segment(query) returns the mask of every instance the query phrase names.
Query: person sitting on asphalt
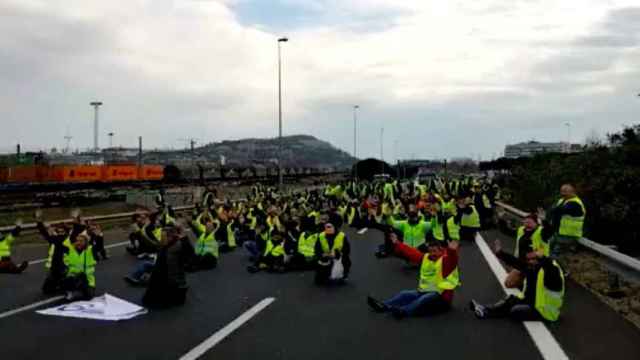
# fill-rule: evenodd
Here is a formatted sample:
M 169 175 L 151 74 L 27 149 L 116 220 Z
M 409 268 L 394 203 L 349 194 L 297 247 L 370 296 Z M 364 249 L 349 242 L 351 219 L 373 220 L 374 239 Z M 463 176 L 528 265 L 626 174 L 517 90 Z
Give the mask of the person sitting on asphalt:
M 70 230 L 65 224 L 59 224 L 55 226 L 48 226 L 43 222 L 41 210 L 36 210 L 35 217 L 38 231 L 41 235 L 49 244 L 48 258 L 45 263 L 45 267 L 49 270 L 42 287 L 43 294 L 52 294 L 58 292 L 62 289 L 62 282 L 66 273 L 66 266 L 64 261 L 64 257 L 75 240 L 78 234 L 84 231 L 84 227 L 77 216 L 75 217 Z
M 526 262 L 502 251 L 500 240 L 495 240 L 494 250 L 497 257 L 511 267 L 516 269 L 522 273 L 524 278 L 523 289 L 516 295 L 509 295 L 496 303 L 491 305 L 481 305 L 474 300 L 470 301 L 470 307 L 477 317 L 481 319 L 488 318 L 509 317 L 515 320 L 527 321 L 544 320 L 553 322 L 559 319 L 565 292 L 565 280 L 563 270 L 556 261 L 544 255 L 542 250 L 526 252 Z
M 388 224 L 402 233 L 403 243 L 409 246 L 417 249 L 424 253 L 427 252 L 427 248 L 425 244 L 426 235 L 431 231 L 431 223 L 420 218 L 417 208 L 414 204 L 410 204 L 408 208 L 408 218 L 405 220 L 395 220 L 391 217 L 388 217 Z M 389 246 L 385 246 L 385 249 L 379 249 L 375 256 L 382 257 L 388 252 L 384 250 Z
M 190 222 L 190 226 L 198 238 L 194 246 L 189 243 L 185 243 L 185 250 L 187 258 L 185 266 L 186 271 L 191 272 L 213 269 L 217 266 L 219 256 L 218 243 L 215 237 L 215 233 L 218 229 L 218 224 L 210 217 L 204 214 Z
M 418 250 L 402 243 L 394 238 L 395 251 L 398 256 L 403 257 L 416 264 L 421 263 L 419 274 L 418 288 L 414 290 L 406 290 L 402 291 L 386 301 L 379 301 L 370 296 L 366 299 L 368 304 L 375 312 L 391 312 L 393 316 L 400 319 L 408 316 L 425 315 L 431 315 L 448 311 L 451 307 L 454 291 L 460 284 L 458 265 L 458 252 L 459 244 L 456 240 L 448 243 L 437 241 L 432 241 L 427 244 L 428 252 L 424 254 Z
M 259 271 L 264 270 L 271 272 L 285 272 L 285 266 L 284 260 L 285 256 L 285 242 L 286 234 L 274 228 L 270 233 L 270 236 L 265 241 L 264 252 L 258 258 L 255 264 L 248 266 L 247 269 L 250 273 L 255 273 Z
M 13 243 L 21 231 L 21 220 L 17 220 L 14 228 L 9 232 L 5 234 L 0 233 L 0 273 L 20 274 L 27 268 L 29 264 L 27 261 L 23 261 L 20 265 L 16 265 L 13 261 L 11 257 L 11 252 Z
M 350 244 L 344 232 L 339 230 L 342 224 L 342 222 L 338 214 L 331 214 L 328 220 L 324 225 L 324 231 L 319 234 L 315 246 L 315 252 L 317 260 L 315 279 L 315 283 L 319 285 L 334 284 L 343 284 L 348 278 L 351 266 L 350 251 Z M 342 275 L 334 269 L 339 269 L 340 265 L 342 266 Z
M 461 196 L 456 199 L 457 215 L 459 217 L 460 229 L 460 237 L 463 242 L 474 242 L 477 234 L 481 227 L 481 222 L 479 213 L 470 197 L 465 197 Z
M 89 243 L 90 238 L 87 232 L 82 232 L 76 237 L 71 246 L 67 247 L 67 251 L 64 255 L 64 263 L 66 267 L 66 273 L 62 283 L 62 290 L 66 293 L 65 298 L 66 301 L 84 300 L 91 300 L 95 294 L 95 288 L 96 284 L 95 275 L 96 256 L 95 249 Z
M 532 213 L 528 215 L 523 219 L 522 224 L 517 230 L 516 243 L 514 249 L 514 256 L 522 262 L 526 262 L 526 257 L 529 252 L 534 251 L 541 251 L 545 256 L 549 256 L 549 241 L 553 234 L 553 229 L 549 226 L 539 225 L 537 215 Z M 505 287 L 510 288 L 521 288 L 523 280 L 522 273 L 516 269 L 512 269 L 508 274 L 505 280 Z
M 147 288 L 142 300 L 143 304 L 150 308 L 162 308 L 180 305 L 183 305 L 186 300 L 186 296 L 188 289 L 184 266 L 185 253 L 184 248 L 189 241 L 182 228 L 177 222 L 176 225 L 163 228 L 156 262 L 150 277 Z
M 148 218 L 143 214 L 140 216 L 146 221 L 140 229 L 136 231 L 135 236 L 137 243 L 137 256 L 138 262 L 134 270 L 131 274 L 124 277 L 125 281 L 134 286 L 146 286 L 151 276 L 152 272 L 157 260 L 157 253 L 161 246 L 162 228 L 157 221 L 157 217 L 154 213 Z
M 318 239 L 318 227 L 316 226 L 314 218 L 307 216 L 302 216 L 300 222 L 301 232 L 298 239 L 296 252 L 294 253 L 289 265 L 291 269 L 300 270 L 309 270 L 313 269 L 317 260 L 315 250 L 315 246 Z

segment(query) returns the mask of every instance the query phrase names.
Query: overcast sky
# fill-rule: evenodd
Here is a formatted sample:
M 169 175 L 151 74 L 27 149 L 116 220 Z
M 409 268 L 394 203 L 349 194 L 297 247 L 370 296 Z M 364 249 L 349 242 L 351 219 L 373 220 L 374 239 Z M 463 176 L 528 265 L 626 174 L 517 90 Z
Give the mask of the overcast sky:
M 567 139 L 566 121 L 571 123 L 571 140 L 581 142 L 594 131 L 602 136 L 640 120 L 640 6 L 637 0 L 481 0 L 467 1 L 419 0 L 52 0 L 0 0 L 0 151 L 10 151 L 18 141 L 27 149 L 62 147 L 67 133 L 73 136 L 72 147 L 86 148 L 93 143 L 93 112 L 88 102 L 101 99 L 100 146 L 108 145 L 107 133 L 113 131 L 115 145 L 137 146 L 137 136 L 143 136 L 146 147 L 183 147 L 182 138 L 196 138 L 200 143 L 248 137 L 272 137 L 277 135 L 277 38 L 286 34 L 291 40 L 283 46 L 283 94 L 284 134 L 311 134 L 353 153 L 353 104 L 359 104 L 358 156 L 380 156 L 380 130 L 383 126 L 385 160 L 410 157 L 432 158 L 465 156 L 485 159 L 502 154 L 505 144 L 527 140 L 558 141 Z

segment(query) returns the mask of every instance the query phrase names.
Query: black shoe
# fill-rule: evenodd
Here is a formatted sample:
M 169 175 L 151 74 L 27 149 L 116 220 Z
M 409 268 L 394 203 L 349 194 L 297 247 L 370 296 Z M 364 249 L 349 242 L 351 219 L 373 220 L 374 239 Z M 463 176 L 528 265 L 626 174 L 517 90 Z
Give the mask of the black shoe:
M 485 306 L 481 305 L 474 300 L 471 300 L 469 304 L 470 309 L 475 315 L 478 319 L 482 319 L 486 318 L 487 315 Z
M 19 265 L 18 269 L 18 273 L 22 273 L 29 265 L 30 264 L 26 261 L 24 261 Z
M 388 311 L 388 307 L 383 303 L 368 295 L 367 299 L 367 303 L 375 312 L 382 313 Z
M 377 251 L 376 250 L 375 255 L 378 259 L 387 258 L 388 256 L 388 254 L 384 251 Z
M 131 276 L 125 276 L 124 279 L 127 283 L 133 286 L 139 286 L 143 285 L 142 282 L 142 281 Z

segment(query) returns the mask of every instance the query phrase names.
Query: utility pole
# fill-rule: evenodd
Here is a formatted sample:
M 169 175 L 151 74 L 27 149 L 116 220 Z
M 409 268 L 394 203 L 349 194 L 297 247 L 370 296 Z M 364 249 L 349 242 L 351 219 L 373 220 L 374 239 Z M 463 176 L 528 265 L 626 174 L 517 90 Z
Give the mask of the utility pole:
M 109 132 L 108 134 L 109 138 L 109 147 L 112 148 L 113 148 L 113 138 L 114 134 L 113 132 Z
M 94 107 L 94 151 L 98 153 L 99 147 L 99 138 L 98 134 L 99 128 L 99 107 L 104 104 L 103 103 L 99 101 L 94 101 L 89 104 Z
M 283 186 L 283 181 L 282 158 L 282 150 L 283 146 L 282 141 L 282 86 L 281 53 L 281 43 L 289 41 L 287 37 L 282 37 L 277 40 L 278 50 L 278 101 L 279 127 L 278 150 L 278 175 L 279 179 L 278 182 L 281 189 Z

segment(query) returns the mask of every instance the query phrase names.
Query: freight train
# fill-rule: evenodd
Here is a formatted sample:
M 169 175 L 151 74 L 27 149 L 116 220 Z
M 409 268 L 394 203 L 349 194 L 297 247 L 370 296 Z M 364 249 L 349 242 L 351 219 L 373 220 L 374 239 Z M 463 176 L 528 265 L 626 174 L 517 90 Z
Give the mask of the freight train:
M 106 184 L 113 183 L 143 181 L 161 181 L 164 177 L 164 166 L 160 165 L 125 165 L 120 164 L 116 165 L 23 165 L 4 167 L 0 167 L 0 184 L 47 184 L 60 183 L 64 184 L 69 183 L 101 183 Z

